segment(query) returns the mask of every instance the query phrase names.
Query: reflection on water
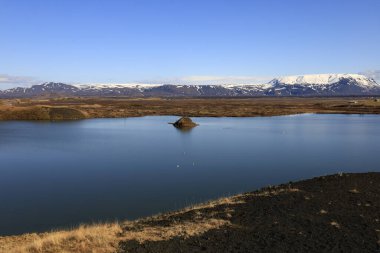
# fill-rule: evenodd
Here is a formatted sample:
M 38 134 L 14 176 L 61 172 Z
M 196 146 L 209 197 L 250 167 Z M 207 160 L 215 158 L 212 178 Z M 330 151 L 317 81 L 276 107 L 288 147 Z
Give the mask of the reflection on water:
M 11 234 L 71 226 L 79 223 L 119 219 L 132 219 L 178 208 L 209 199 L 255 189 L 267 185 L 343 171 L 379 171 L 380 129 L 380 117 L 372 115 L 361 116 L 353 115 L 298 115 L 294 116 L 257 118 L 194 118 L 199 126 L 188 131 L 177 129 L 167 123 L 176 121 L 177 117 L 151 117 L 120 119 L 96 119 L 66 122 L 0 122 L 0 234 Z
M 184 127 L 180 128 L 173 126 L 178 132 L 186 134 L 191 132 L 194 128 L 192 127 Z

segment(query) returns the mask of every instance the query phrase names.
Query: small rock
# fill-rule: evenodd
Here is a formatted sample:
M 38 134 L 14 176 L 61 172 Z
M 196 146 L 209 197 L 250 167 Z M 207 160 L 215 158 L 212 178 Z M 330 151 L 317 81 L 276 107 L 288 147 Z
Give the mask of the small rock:
M 360 192 L 355 188 L 351 190 L 348 191 L 351 193 L 356 194 Z
M 339 223 L 335 221 L 331 221 L 330 224 L 330 225 L 335 227 L 339 229 L 340 227 Z

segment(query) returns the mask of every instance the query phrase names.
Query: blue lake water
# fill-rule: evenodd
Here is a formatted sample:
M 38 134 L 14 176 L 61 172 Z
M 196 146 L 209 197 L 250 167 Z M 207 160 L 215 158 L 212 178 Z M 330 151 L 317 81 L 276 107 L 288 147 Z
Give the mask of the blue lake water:
M 0 235 L 64 228 L 83 223 L 129 219 L 133 219 L 183 207 L 194 203 L 251 190 L 264 186 L 340 172 L 355 172 L 380 171 L 380 115 L 321 115 L 305 114 L 292 116 L 245 118 L 192 118 L 201 125 L 188 132 L 179 131 L 167 123 L 175 121 L 177 117 L 168 116 L 119 119 L 96 119 L 61 122 L 0 122 Z

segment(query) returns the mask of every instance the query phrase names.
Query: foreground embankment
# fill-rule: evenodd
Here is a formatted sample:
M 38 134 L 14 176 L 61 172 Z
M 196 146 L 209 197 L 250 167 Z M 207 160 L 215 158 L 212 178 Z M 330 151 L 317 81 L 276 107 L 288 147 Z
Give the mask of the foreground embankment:
M 168 252 L 372 252 L 379 252 L 380 245 L 380 173 L 364 173 L 360 174 L 340 174 L 320 177 L 308 180 L 268 187 L 256 191 L 222 199 L 191 207 L 175 212 L 155 216 L 135 221 L 112 224 L 82 226 L 77 229 L 39 234 L 29 234 L 17 236 L 0 237 L 0 252 Z
M 34 99 L 22 99 L 0 100 L 0 120 L 67 120 L 91 118 L 109 118 L 132 117 L 160 115 L 179 115 L 194 117 L 241 117 L 272 116 L 305 113 L 360 114 L 380 114 L 380 103 L 378 99 L 366 98 L 288 98 L 283 98 L 68 98 Z

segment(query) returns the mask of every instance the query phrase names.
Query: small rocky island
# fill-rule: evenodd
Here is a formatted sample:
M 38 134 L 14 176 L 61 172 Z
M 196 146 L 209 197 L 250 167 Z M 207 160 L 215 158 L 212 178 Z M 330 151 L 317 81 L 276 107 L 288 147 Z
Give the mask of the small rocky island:
M 173 123 L 172 123 L 176 128 L 183 129 L 187 129 L 192 128 L 197 126 L 199 125 L 195 123 L 190 119 L 192 118 L 186 117 L 181 117 L 180 119 Z

